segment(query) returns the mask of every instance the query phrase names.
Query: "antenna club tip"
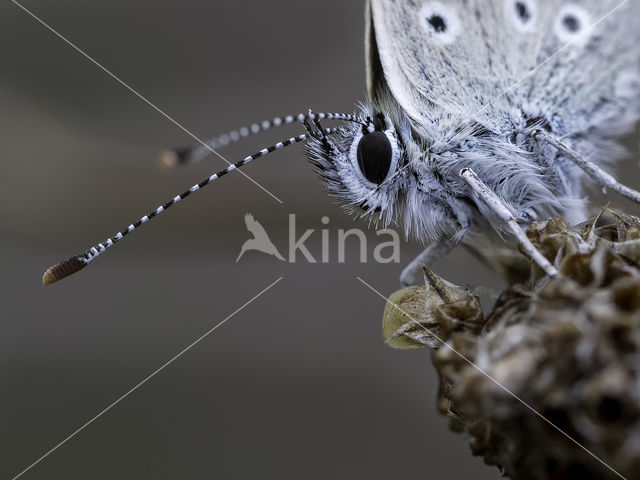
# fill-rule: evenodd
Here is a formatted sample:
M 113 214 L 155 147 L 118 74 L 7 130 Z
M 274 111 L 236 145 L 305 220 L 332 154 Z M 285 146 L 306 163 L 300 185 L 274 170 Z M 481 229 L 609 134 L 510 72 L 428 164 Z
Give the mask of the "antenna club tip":
M 159 155 L 158 162 L 160 168 L 164 171 L 171 170 L 175 168 L 178 164 L 178 156 L 174 150 L 166 150 Z
M 79 256 L 72 257 L 57 264 L 47 269 L 42 278 L 42 282 L 45 286 L 56 282 L 82 269 L 89 263 L 85 257 L 79 255 Z
M 161 153 L 159 157 L 159 165 L 162 170 L 170 170 L 188 163 L 188 158 L 193 149 L 190 148 L 184 148 L 180 149 L 173 149 L 167 150 Z

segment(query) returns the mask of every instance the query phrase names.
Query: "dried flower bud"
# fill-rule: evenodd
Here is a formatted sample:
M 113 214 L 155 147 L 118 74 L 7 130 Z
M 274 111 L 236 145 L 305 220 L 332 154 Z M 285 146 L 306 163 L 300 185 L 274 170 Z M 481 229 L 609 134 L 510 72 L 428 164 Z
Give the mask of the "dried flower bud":
M 426 345 L 432 348 L 439 348 L 444 340 L 450 336 L 452 332 L 469 329 L 477 333 L 485 322 L 478 299 L 470 290 L 456 286 L 442 279 L 425 268 L 424 275 L 426 288 L 415 286 L 406 288 L 395 293 L 389 299 L 384 313 L 383 324 L 383 339 L 391 347 L 401 349 L 419 348 Z

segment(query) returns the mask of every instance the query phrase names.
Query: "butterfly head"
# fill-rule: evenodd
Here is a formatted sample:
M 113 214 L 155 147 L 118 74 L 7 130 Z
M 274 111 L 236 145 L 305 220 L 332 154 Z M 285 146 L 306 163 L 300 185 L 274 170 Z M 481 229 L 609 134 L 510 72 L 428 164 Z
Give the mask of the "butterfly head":
M 371 215 L 387 224 L 392 221 L 402 194 L 403 180 L 407 173 L 403 168 L 407 163 L 406 152 L 402 138 L 390 117 L 382 112 L 375 112 L 363 106 L 356 122 L 347 122 L 330 136 L 318 135 L 319 128 L 313 134 L 311 125 L 306 125 L 311 137 L 307 144 L 307 153 L 330 193 L 335 197 L 351 212 L 356 212 L 363 217 Z
M 407 236 L 411 234 L 425 241 L 444 235 L 455 235 L 463 224 L 450 208 L 450 195 L 444 191 L 435 165 L 430 159 L 429 149 L 425 138 L 397 107 L 375 103 L 362 106 L 356 122 L 347 122 L 340 128 L 325 136 L 318 133 L 322 130 L 320 126 L 305 125 L 310 134 L 306 147 L 308 156 L 316 168 L 330 194 L 339 200 L 345 209 L 361 218 L 369 217 L 374 224 L 402 223 Z

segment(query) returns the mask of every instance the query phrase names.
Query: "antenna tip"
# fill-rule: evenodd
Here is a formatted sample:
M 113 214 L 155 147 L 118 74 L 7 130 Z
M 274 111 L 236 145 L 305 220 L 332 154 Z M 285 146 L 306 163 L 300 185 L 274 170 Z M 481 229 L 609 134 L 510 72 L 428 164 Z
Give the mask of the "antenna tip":
M 159 157 L 159 165 L 162 170 L 170 170 L 187 163 L 187 159 L 191 149 L 176 149 L 172 150 L 167 150 L 161 153 Z
M 49 268 L 44 274 L 42 279 L 43 285 L 48 285 L 56 282 L 82 269 L 89 263 L 85 257 L 79 255 L 63 261 Z

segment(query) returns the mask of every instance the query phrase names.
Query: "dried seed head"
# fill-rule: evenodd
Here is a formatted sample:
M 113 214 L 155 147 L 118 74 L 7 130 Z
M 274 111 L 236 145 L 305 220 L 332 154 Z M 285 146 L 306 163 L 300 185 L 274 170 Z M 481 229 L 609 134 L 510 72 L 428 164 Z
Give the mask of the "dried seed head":
M 509 392 L 518 397 L 626 478 L 640 478 L 640 267 L 640 219 L 615 211 L 607 210 L 589 221 L 571 229 L 560 219 L 534 223 L 528 230 L 529 238 L 563 275 L 549 281 L 532 265 L 527 285 L 513 285 L 502 294 L 485 322 L 479 321 L 474 307 L 458 307 L 465 301 L 472 305 L 473 293 L 437 279 L 459 295 L 453 301 L 437 300 L 428 275 L 426 288 L 412 287 L 411 317 L 444 335 L 448 344 L 509 390 L 503 389 L 450 348 L 434 349 L 433 361 L 440 377 L 438 409 L 449 416 L 451 429 L 467 432 L 473 454 L 483 456 L 487 463 L 498 465 L 508 477 L 515 479 L 564 478 L 609 478 L 613 473 L 517 401 Z M 438 348 L 431 338 L 402 323 L 407 319 L 396 316 L 393 326 L 393 342 L 408 341 Z

